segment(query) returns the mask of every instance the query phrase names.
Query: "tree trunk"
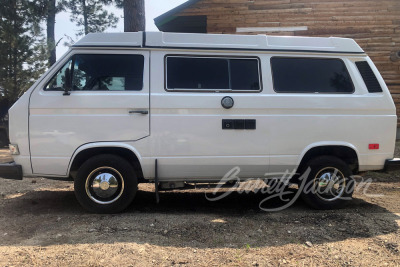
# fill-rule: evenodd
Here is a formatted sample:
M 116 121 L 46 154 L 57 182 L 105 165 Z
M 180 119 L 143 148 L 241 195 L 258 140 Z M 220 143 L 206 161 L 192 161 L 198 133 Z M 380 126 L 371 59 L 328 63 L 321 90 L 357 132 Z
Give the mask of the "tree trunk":
M 83 15 L 84 19 L 84 27 L 85 35 L 87 35 L 89 33 L 88 18 L 86 3 L 86 0 L 82 0 Z
M 144 31 L 145 29 L 145 9 L 144 0 L 124 0 L 123 4 L 124 10 L 124 32 L 131 32 Z
M 49 66 L 52 66 L 56 61 L 56 53 L 55 32 L 55 27 L 56 7 L 56 0 L 49 0 L 47 14 L 47 21 L 46 19 L 47 27 L 47 43 L 49 51 L 49 57 L 48 62 Z
M 12 87 L 11 85 L 12 90 L 11 99 L 14 103 L 17 99 L 18 91 L 19 91 L 17 78 L 18 76 L 18 48 L 16 43 L 12 44 L 12 73 L 11 71 L 12 77 Z M 14 5 L 14 11 L 13 9 L 14 15 L 14 19 L 13 24 L 14 32 L 18 32 L 17 27 L 17 16 L 18 18 L 17 9 L 17 4 L 15 0 Z

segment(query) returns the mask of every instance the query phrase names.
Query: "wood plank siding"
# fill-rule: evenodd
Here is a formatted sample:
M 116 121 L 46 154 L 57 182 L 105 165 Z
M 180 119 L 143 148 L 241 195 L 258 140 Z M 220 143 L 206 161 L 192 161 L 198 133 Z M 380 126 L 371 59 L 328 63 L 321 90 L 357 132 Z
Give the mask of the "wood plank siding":
M 356 0 L 352 1 L 334 0 L 273 0 L 269 1 L 263 0 L 201 0 L 174 14 L 174 16 L 207 16 L 207 33 L 237 33 L 237 28 L 250 28 L 257 27 L 257 32 L 248 32 L 248 34 L 258 34 L 263 33 L 271 35 L 338 37 L 347 37 L 354 38 L 357 42 L 370 56 L 383 76 L 392 94 L 397 107 L 398 116 L 400 117 L 400 61 L 393 62 L 390 58 L 391 53 L 400 50 L 400 0 Z M 280 27 L 286 27 L 285 31 L 279 31 L 270 32 Z M 261 27 L 267 28 L 268 32 L 260 32 Z M 239 29 L 241 35 L 244 29 Z M 296 30 L 290 31 L 291 27 Z

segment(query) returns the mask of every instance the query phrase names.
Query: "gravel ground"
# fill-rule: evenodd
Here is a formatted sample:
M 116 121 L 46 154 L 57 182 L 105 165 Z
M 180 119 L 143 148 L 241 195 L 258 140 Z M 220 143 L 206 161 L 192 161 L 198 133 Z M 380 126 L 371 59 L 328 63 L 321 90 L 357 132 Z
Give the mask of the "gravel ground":
M 21 181 L 15 181 L 0 179 L 0 266 L 34 266 L 39 265 L 62 266 L 68 265 L 83 266 L 176 266 L 316 266 L 400 266 L 400 260 L 400 202 L 400 172 L 388 174 L 370 172 L 363 177 L 375 180 L 368 188 L 368 196 L 359 191 L 346 208 L 330 211 L 318 211 L 310 209 L 300 199 L 288 209 L 277 212 L 266 212 L 259 209 L 259 202 L 267 196 L 258 191 L 245 194 L 234 193 L 221 201 L 213 202 L 206 200 L 205 193 L 211 189 L 165 191 L 160 194 L 161 204 L 155 204 L 153 185 L 142 184 L 134 202 L 125 213 L 114 215 L 103 215 L 89 214 L 83 210 L 75 199 L 72 182 L 54 181 L 41 178 L 27 178 Z M 0 162 L 11 160 L 6 150 L 0 150 Z M 399 156 L 400 143 L 395 153 Z

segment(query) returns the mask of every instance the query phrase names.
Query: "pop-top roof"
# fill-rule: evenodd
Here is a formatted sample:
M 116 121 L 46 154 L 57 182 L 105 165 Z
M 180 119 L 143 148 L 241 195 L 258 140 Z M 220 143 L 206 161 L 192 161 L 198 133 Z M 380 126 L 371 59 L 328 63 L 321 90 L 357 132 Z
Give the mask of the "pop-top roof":
M 83 37 L 73 45 L 73 47 L 92 46 L 115 46 L 138 47 L 142 47 L 143 43 L 143 32 L 130 32 L 128 33 L 89 33 Z
M 87 35 L 72 46 L 75 47 L 135 47 L 187 49 L 204 49 L 227 50 L 286 51 L 320 52 L 337 53 L 364 53 L 360 46 L 352 39 L 331 37 L 327 38 L 321 37 L 287 37 L 259 35 L 243 35 L 219 34 L 172 33 L 155 32 L 136 32 L 132 33 L 92 33 Z

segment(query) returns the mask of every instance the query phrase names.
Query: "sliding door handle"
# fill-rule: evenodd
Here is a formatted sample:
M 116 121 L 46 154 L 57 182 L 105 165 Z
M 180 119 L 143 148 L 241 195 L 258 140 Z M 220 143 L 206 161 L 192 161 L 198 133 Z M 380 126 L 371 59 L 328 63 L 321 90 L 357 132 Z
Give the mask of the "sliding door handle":
M 149 114 L 149 111 L 147 110 L 131 110 L 130 109 L 129 114 L 140 114 L 145 115 Z

